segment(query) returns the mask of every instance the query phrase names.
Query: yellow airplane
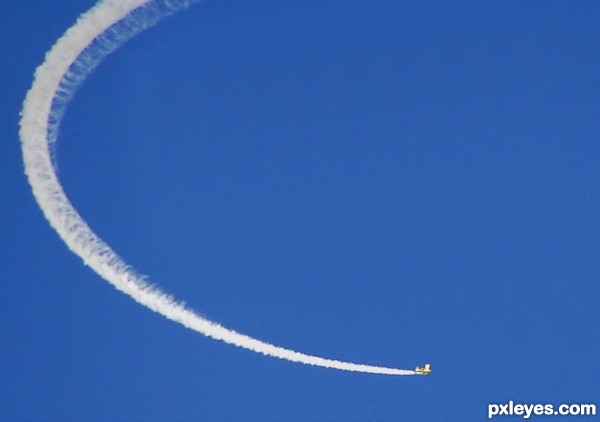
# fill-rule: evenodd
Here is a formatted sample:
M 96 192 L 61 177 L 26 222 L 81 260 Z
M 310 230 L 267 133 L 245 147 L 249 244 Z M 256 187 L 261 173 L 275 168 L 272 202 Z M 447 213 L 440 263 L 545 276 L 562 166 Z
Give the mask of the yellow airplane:
M 418 365 L 415 369 L 415 371 L 417 374 L 424 375 L 429 375 L 431 372 L 431 368 L 429 363 L 428 363 L 422 368 L 418 367 Z

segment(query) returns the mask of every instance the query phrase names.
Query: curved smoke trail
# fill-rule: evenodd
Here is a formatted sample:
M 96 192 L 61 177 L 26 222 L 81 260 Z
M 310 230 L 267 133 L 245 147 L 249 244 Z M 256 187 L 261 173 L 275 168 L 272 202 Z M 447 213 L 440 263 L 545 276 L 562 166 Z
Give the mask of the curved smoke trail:
M 103 58 L 136 34 L 153 25 L 166 16 L 190 5 L 196 0 L 106 0 L 100 2 L 82 16 L 56 43 L 46 55 L 45 62 L 36 70 L 34 83 L 25 99 L 20 126 L 20 133 L 25 169 L 35 197 L 45 216 L 72 252 L 81 257 L 84 263 L 119 290 L 127 294 L 139 303 L 168 318 L 209 337 L 266 355 L 301 363 L 343 370 L 393 375 L 415 375 L 414 371 L 351 363 L 313 356 L 276 346 L 244 335 L 201 317 L 156 287 L 148 283 L 119 257 L 114 251 L 93 232 L 69 201 L 57 177 L 53 162 L 53 148 L 62 116 L 69 100 L 88 74 L 100 63 Z

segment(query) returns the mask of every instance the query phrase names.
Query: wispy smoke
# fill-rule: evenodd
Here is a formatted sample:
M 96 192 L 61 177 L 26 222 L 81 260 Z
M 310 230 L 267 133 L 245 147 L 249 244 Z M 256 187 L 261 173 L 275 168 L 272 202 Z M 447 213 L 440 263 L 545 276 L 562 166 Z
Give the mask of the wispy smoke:
M 212 338 L 270 356 L 301 363 L 343 370 L 392 375 L 414 375 L 415 371 L 351 363 L 313 356 L 280 347 L 258 340 L 223 327 L 198 315 L 156 287 L 148 283 L 134 269 L 129 266 L 103 241 L 95 234 L 69 201 L 57 177 L 53 159 L 53 146 L 66 105 L 89 73 L 109 54 L 136 34 L 155 24 L 161 19 L 192 4 L 195 0 L 164 0 L 151 2 L 147 0 L 106 0 L 99 3 L 80 17 L 76 23 L 61 37 L 47 54 L 44 63 L 36 70 L 34 83 L 25 99 L 20 126 L 20 133 L 25 169 L 35 197 L 45 216 L 72 252 L 82 258 L 84 263 L 119 290 L 127 294 L 139 303 L 184 326 Z

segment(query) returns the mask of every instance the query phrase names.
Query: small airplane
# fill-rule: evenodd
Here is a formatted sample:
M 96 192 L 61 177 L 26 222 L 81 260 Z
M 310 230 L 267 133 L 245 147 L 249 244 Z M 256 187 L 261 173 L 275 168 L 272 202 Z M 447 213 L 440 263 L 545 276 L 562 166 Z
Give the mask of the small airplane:
M 418 365 L 415 369 L 415 371 L 417 374 L 424 375 L 429 375 L 431 372 L 431 367 L 429 363 L 428 363 L 422 368 L 418 367 Z

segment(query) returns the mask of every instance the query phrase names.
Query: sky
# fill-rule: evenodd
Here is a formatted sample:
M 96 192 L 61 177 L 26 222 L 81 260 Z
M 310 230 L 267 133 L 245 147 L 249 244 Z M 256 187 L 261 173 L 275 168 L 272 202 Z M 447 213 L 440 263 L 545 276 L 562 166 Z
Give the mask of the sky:
M 206 1 L 159 23 L 107 58 L 80 89 L 67 109 L 56 151 L 58 173 L 67 195 L 92 228 L 134 268 L 203 316 L 248 335 L 298 351 L 353 362 L 410 369 L 431 362 L 433 373 L 427 377 L 370 375 L 310 367 L 266 357 L 205 338 L 142 307 L 101 279 L 72 254 L 44 219 L 24 175 L 18 132 L 19 112 L 37 66 L 52 45 L 94 1 L 25 1 L 8 3 L 0 15 L 1 95 L 0 215 L 0 420 L 485 420 L 489 403 L 597 403 L 600 389 L 598 287 L 600 248 L 600 111 L 599 4 L 591 1 L 498 2 L 444 1 Z

